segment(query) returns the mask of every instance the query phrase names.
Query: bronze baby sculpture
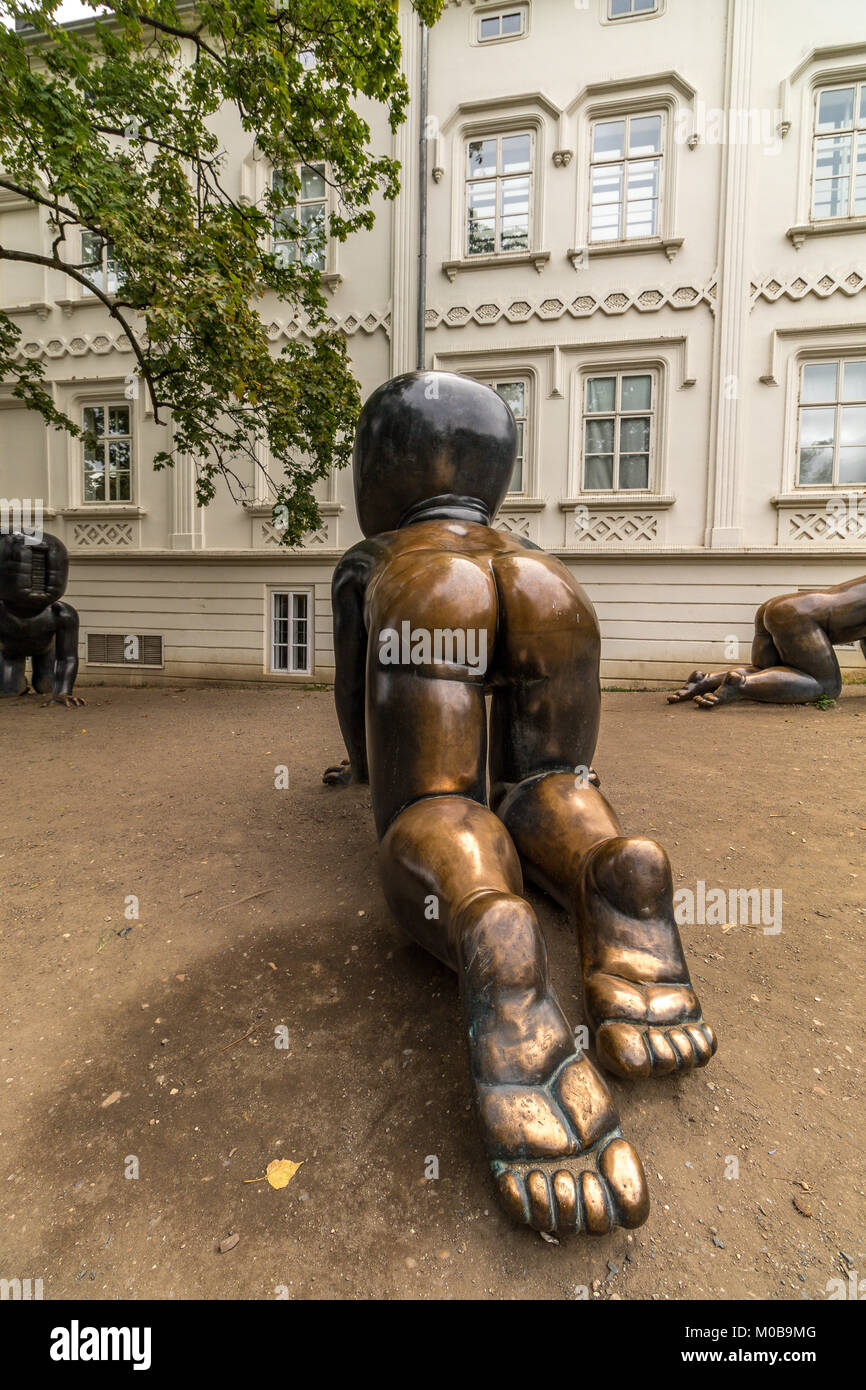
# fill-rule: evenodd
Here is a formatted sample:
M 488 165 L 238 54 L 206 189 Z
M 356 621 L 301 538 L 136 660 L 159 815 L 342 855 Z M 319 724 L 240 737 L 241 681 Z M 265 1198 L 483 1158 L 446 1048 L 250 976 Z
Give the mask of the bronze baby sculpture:
M 50 696 L 44 704 L 59 703 L 67 707 L 83 705 L 85 701 L 72 693 L 78 669 L 78 616 L 74 608 L 61 600 L 68 578 L 68 552 L 58 537 L 45 533 L 38 538 L 20 531 L 0 532 L 0 695 L 30 695 L 35 692 Z M 26 663 L 30 657 L 32 688 L 27 679 Z
M 491 529 L 491 520 L 506 493 L 515 459 L 516 429 L 509 407 L 492 389 L 451 373 L 418 372 L 396 378 L 375 391 L 361 412 L 354 449 L 354 484 L 363 540 L 342 557 L 333 579 L 337 712 L 349 759 L 323 775 L 327 783 L 370 782 L 386 901 L 409 934 L 458 973 L 477 1115 L 501 1201 L 514 1219 L 543 1231 L 606 1233 L 615 1225 L 638 1226 L 648 1217 L 649 1199 L 641 1161 L 621 1133 L 612 1094 L 576 1041 L 550 982 L 544 940 L 523 890 L 523 874 L 546 890 L 577 919 L 587 1014 L 600 1063 L 622 1078 L 688 1071 L 709 1061 L 717 1045 L 690 982 L 673 914 L 671 869 L 665 851 L 652 840 L 626 835 L 589 769 L 600 722 L 599 629 L 591 603 L 564 565 L 525 540 Z
M 833 644 L 859 641 L 866 656 L 866 575 L 829 588 L 778 595 L 761 605 L 756 612 L 751 663 L 708 675 L 694 670 L 683 688 L 668 696 L 668 704 L 692 700 L 701 708 L 711 708 L 734 701 L 747 700 L 763 703 L 813 703 L 822 699 L 837 700 L 842 688 L 842 677 Z

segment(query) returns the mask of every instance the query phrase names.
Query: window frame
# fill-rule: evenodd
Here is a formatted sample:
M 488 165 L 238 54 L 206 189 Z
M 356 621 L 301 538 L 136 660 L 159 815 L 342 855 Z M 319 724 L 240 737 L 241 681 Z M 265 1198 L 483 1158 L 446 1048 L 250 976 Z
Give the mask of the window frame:
M 866 351 L 837 352 L 828 351 L 826 355 L 812 355 L 799 357 L 796 363 L 796 393 L 794 403 L 794 429 L 793 486 L 797 492 L 807 496 L 812 492 L 833 492 L 844 493 L 866 488 L 866 477 L 861 481 L 843 481 L 838 479 L 841 443 L 841 410 L 845 407 L 866 409 L 866 393 L 858 400 L 843 401 L 841 395 L 844 366 L 848 363 L 859 362 L 866 363 Z M 831 481 L 801 482 L 801 414 L 804 409 L 830 409 L 834 409 L 833 460 Z M 806 402 L 802 400 L 805 369 L 810 366 L 831 364 L 836 366 L 836 396 L 834 400 Z
M 314 675 L 315 653 L 315 593 L 311 584 L 269 587 L 267 605 L 266 654 L 266 667 L 268 674 L 282 676 L 310 676 Z M 307 665 L 303 669 L 292 665 L 293 648 L 300 645 L 293 637 L 293 623 L 305 621 L 307 625 L 306 647 L 307 651 Z M 305 619 L 295 619 L 291 612 L 291 601 L 296 597 L 305 597 L 307 606 Z M 278 621 L 285 621 L 289 625 L 286 644 L 277 643 L 275 627 Z M 286 619 L 277 619 L 276 610 L 276 598 L 286 598 L 288 602 L 288 613 Z M 285 646 L 287 658 L 287 667 L 277 666 L 275 659 L 277 646 Z
M 662 375 L 660 367 L 655 364 L 638 363 L 622 365 L 587 364 L 578 371 L 579 408 L 577 414 L 577 446 L 576 495 L 595 496 L 614 499 L 635 495 L 646 496 L 654 494 L 658 465 L 658 445 L 663 403 L 661 399 Z M 641 417 L 650 416 L 650 426 L 647 452 L 647 484 L 643 487 L 618 487 L 621 453 L 621 422 L 623 418 Z M 613 485 L 609 488 L 588 485 L 586 478 L 586 423 L 588 419 L 604 419 L 612 417 L 614 421 L 613 464 Z M 650 407 L 623 412 L 621 408 L 621 379 L 627 376 L 650 376 Z M 616 379 L 614 406 L 612 411 L 588 412 L 586 408 L 587 383 L 592 379 L 611 377 Z
M 529 0 L 517 0 L 512 4 L 497 4 L 478 11 L 470 16 L 472 42 L 475 46 L 482 47 L 500 43 L 517 41 L 526 37 L 529 33 L 530 21 L 530 7 Z M 502 34 L 500 24 L 500 33 L 484 38 L 481 33 L 482 23 L 497 17 L 502 18 L 513 13 L 521 13 L 521 28 L 517 34 Z
M 100 243 L 99 271 L 91 274 L 90 279 L 96 284 L 98 274 L 103 282 L 97 286 L 102 293 L 110 298 L 116 297 L 123 283 L 123 274 L 118 262 L 112 254 L 113 244 L 110 238 L 106 238 L 88 228 L 81 228 L 79 242 L 80 262 L 84 265 L 87 255 L 85 245 L 88 238 L 98 239 Z M 88 286 L 79 282 L 81 297 L 98 300 L 96 292 Z M 115 281 L 113 288 L 109 286 L 109 277 L 113 273 Z M 95 265 L 96 261 L 87 261 L 87 265 Z
M 653 0 L 652 8 L 637 12 L 632 8 L 626 13 L 615 15 L 611 13 L 613 0 L 601 0 L 604 21 L 613 24 L 656 17 L 663 11 L 664 0 Z M 632 7 L 635 0 L 630 0 Z
M 136 506 L 136 472 L 135 423 L 133 403 L 125 398 L 108 395 L 99 397 L 85 398 L 78 403 L 83 425 L 85 411 L 93 409 L 102 409 L 104 413 L 104 433 L 96 437 L 102 445 L 104 490 L 107 494 L 110 474 L 109 469 L 108 446 L 112 440 L 129 440 L 129 469 L 123 471 L 129 474 L 129 498 L 112 498 L 106 495 L 100 498 L 87 498 L 86 493 L 86 439 L 82 434 L 79 458 L 79 482 L 81 506 L 85 508 L 132 507 Z M 128 417 L 128 432 L 113 435 L 107 431 L 110 409 L 126 409 Z
M 818 227 L 836 226 L 866 218 L 866 209 L 858 213 L 854 208 L 857 178 L 857 138 L 862 138 L 866 148 L 866 115 L 860 116 L 860 107 L 866 93 L 866 76 L 858 77 L 854 76 L 830 82 L 824 81 L 817 83 L 812 90 L 811 125 L 809 156 L 808 219 Z M 816 178 L 816 167 L 818 142 L 831 138 L 835 135 L 848 135 L 850 139 L 851 160 L 848 177 L 848 208 L 843 214 L 818 215 L 815 210 Z M 818 115 L 821 97 L 828 92 L 840 91 L 853 87 L 854 95 L 851 131 L 818 132 Z
M 532 422 L 531 413 L 534 402 L 534 377 L 532 372 L 526 369 L 518 368 L 513 371 L 499 371 L 476 375 L 472 378 L 499 393 L 498 386 L 509 384 L 521 384 L 524 390 L 524 412 L 521 417 L 514 416 L 516 424 L 522 424 L 522 452 L 519 457 L 521 462 L 521 485 L 519 489 L 513 489 L 509 486 L 505 500 L 510 499 L 517 500 L 531 495 L 528 486 L 531 468 L 531 456 L 530 447 L 532 436 Z
M 498 129 L 466 133 L 463 140 L 462 207 L 462 225 L 461 258 L 470 264 L 484 260 L 532 255 L 535 240 L 534 215 L 536 150 L 535 127 L 528 123 L 524 126 L 504 127 Z M 497 246 L 501 233 L 500 186 L 501 182 L 528 178 L 527 209 L 527 247 L 503 249 Z M 494 216 L 494 250 L 470 252 L 469 247 L 469 192 L 472 184 L 495 181 Z M 505 174 L 499 173 L 502 140 L 526 135 L 529 139 L 529 168 L 527 173 Z M 496 173 L 492 176 L 480 174 L 474 177 L 469 174 L 469 148 L 472 143 L 494 140 L 497 144 Z
M 323 210 L 323 224 L 324 234 L 320 251 L 321 264 L 315 267 L 321 276 L 326 276 L 331 272 L 332 242 L 330 227 L 331 200 L 326 161 L 321 160 L 313 162 L 299 161 L 295 167 L 299 173 L 305 168 L 314 171 L 320 170 L 324 185 L 324 194 L 322 198 L 303 198 L 300 184 L 294 202 L 290 205 L 295 222 L 300 226 L 299 211 L 303 206 L 321 205 Z M 285 214 L 276 214 L 271 218 L 270 251 L 278 256 L 280 246 L 295 247 L 295 256 L 287 264 L 303 263 L 301 252 L 302 238 L 277 237 L 276 232 L 276 216 Z M 274 166 L 270 171 L 269 187 L 273 191 L 276 179 L 284 177 L 283 171 Z
M 668 173 L 667 160 L 669 156 L 668 111 L 665 105 L 647 107 L 637 105 L 613 114 L 601 113 L 589 115 L 588 130 L 586 245 L 589 253 L 607 247 L 653 244 L 664 237 L 665 218 L 667 210 L 665 204 L 666 180 Z M 655 226 L 652 232 L 630 237 L 623 232 L 628 204 L 628 166 L 658 160 L 657 195 L 655 199 Z M 593 177 L 595 168 L 612 168 L 618 165 L 624 169 L 618 220 L 619 234 L 612 238 L 593 238 Z M 653 154 L 632 156 L 628 154 L 629 135 L 632 120 L 658 117 L 660 122 L 659 151 Z M 623 157 L 619 159 L 600 160 L 594 156 L 596 126 L 624 121 Z

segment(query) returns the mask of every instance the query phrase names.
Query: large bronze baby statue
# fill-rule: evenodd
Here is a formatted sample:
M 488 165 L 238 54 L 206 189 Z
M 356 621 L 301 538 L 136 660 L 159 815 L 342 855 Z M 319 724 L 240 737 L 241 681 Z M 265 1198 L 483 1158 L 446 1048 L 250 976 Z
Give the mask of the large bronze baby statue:
M 515 458 L 516 432 L 510 409 L 492 389 L 456 375 L 430 372 L 397 377 L 374 392 L 360 416 L 354 452 L 354 489 L 364 540 L 343 555 L 333 581 L 337 713 L 350 760 L 325 772 L 326 783 L 370 782 L 386 898 L 404 930 L 458 973 L 476 1111 L 501 1200 L 514 1219 L 542 1231 L 606 1233 L 614 1225 L 639 1226 L 648 1215 L 648 1191 L 640 1159 L 625 1139 L 606 1083 L 577 1043 L 549 979 L 544 938 L 522 888 L 524 874 L 575 916 L 580 945 L 586 1010 L 599 1062 L 620 1077 L 640 1079 L 704 1066 L 717 1047 L 691 984 L 673 915 L 671 870 L 665 851 L 651 839 L 626 835 L 589 769 L 600 723 L 599 628 L 591 603 L 564 565 L 528 542 L 490 527 L 508 487 Z M 491 696 L 489 748 L 485 696 Z
M 668 696 L 668 704 L 692 700 L 703 709 L 743 700 L 779 704 L 817 703 L 823 700 L 836 701 L 844 684 L 834 645 L 859 641 L 866 657 L 866 576 L 861 576 L 825 589 L 813 589 L 776 596 L 761 605 L 756 612 L 751 663 L 708 674 L 698 670 L 692 672 L 683 688 Z
M 72 606 L 61 601 L 68 578 L 68 553 L 62 542 L 55 536 L 45 533 L 38 537 L 19 531 L 0 532 L 0 695 L 29 695 L 35 692 L 48 695 L 46 704 L 59 703 L 68 707 L 83 705 L 85 701 L 72 693 L 78 669 L 78 615 Z M 27 679 L 26 664 L 30 658 L 32 687 Z

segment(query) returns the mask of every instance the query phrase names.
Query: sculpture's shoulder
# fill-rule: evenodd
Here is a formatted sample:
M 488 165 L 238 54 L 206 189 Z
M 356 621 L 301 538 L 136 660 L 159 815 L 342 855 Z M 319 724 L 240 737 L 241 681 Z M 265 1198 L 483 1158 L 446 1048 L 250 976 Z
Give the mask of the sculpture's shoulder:
M 77 610 L 70 604 L 63 600 L 58 600 L 50 605 L 50 611 L 53 616 L 60 625 L 66 625 L 75 623 L 78 617 Z
M 335 568 L 332 583 L 332 592 L 337 595 L 348 587 L 364 589 L 377 569 L 393 550 L 393 537 L 398 533 L 386 533 L 382 535 L 364 539 L 353 546 L 342 555 Z

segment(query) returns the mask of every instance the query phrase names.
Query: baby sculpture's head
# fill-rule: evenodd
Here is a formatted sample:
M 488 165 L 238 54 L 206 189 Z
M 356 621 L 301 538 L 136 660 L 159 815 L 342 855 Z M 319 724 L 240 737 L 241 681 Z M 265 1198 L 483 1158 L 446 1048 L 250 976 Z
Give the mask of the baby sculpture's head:
M 65 545 L 55 536 L 43 532 L 39 539 L 21 531 L 2 531 L 0 535 L 0 599 L 11 611 L 25 615 L 34 615 L 60 599 L 66 587 L 68 576 L 68 555 Z
M 367 537 L 395 529 L 415 516 L 419 509 L 445 515 L 464 504 L 468 514 L 476 513 L 479 520 L 492 518 L 507 492 L 516 456 L 517 436 L 515 422 L 508 405 L 495 391 L 469 378 L 446 372 L 428 371 L 408 373 L 385 383 L 370 396 L 361 412 L 356 433 L 353 464 L 356 505 L 362 530 Z

